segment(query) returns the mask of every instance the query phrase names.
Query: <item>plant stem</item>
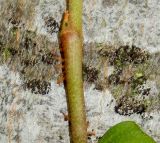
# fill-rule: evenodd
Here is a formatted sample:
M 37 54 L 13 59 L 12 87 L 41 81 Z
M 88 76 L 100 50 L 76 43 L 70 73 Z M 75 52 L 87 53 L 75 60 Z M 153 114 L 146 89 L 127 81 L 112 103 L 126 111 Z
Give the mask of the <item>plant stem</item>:
M 64 64 L 63 75 L 65 79 L 64 83 L 66 92 L 68 109 L 69 119 L 70 143 L 87 143 L 87 130 L 86 121 L 85 108 L 84 95 L 83 88 L 82 67 L 83 48 L 82 44 L 83 40 L 82 33 L 82 0 L 68 0 L 67 3 L 67 11 L 64 15 L 64 18 L 62 19 L 61 28 L 59 35 L 60 45 L 62 58 L 64 59 Z
M 71 22 L 73 27 L 77 30 L 78 33 L 82 35 L 82 0 L 68 0 L 67 5 L 69 11 L 70 17 L 70 22 Z

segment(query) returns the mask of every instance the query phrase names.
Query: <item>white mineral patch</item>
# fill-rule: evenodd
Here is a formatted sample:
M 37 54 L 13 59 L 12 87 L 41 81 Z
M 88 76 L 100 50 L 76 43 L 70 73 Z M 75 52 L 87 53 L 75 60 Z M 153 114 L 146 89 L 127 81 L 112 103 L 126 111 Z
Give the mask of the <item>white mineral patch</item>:
M 120 0 L 122 1 L 114 0 L 84 0 L 83 9 L 83 21 L 84 27 L 83 25 L 84 38 L 85 42 L 97 42 L 108 43 L 114 45 L 123 45 L 127 44 L 131 45 L 133 44 L 137 46 L 148 50 L 151 52 L 155 52 L 160 50 L 160 9 L 160 0 Z M 54 17 L 57 22 L 60 22 L 61 17 L 63 12 L 65 8 L 65 4 L 64 0 L 56 1 L 58 0 L 42 0 L 36 8 L 36 14 L 37 12 L 35 26 L 40 34 L 48 35 L 49 38 L 54 41 L 57 40 L 57 34 L 50 35 L 46 31 L 45 25 L 43 19 L 46 16 L 50 16 Z
M 38 95 L 34 94 L 29 91 L 24 91 L 22 87 L 23 82 L 20 78 L 19 74 L 9 70 L 6 65 L 0 66 L 0 75 L 2 80 L 0 80 L 0 92 L 1 96 L 0 105 L 1 105 L 0 112 L 0 143 L 7 143 L 10 135 L 12 143 L 16 143 L 18 139 L 23 143 L 37 143 L 41 142 L 46 143 L 69 143 L 68 128 L 68 123 L 63 120 L 63 115 L 59 112 L 62 111 L 67 112 L 66 100 L 63 86 L 58 86 L 53 80 L 52 82 L 51 91 L 46 95 Z M 100 136 L 110 127 L 121 121 L 127 120 L 131 120 L 135 121 L 150 135 L 159 143 L 160 143 L 160 123 L 160 112 L 156 110 L 149 113 L 145 113 L 145 117 L 135 114 L 128 116 L 122 116 L 114 112 L 115 100 L 109 91 L 100 92 L 94 89 L 94 85 L 91 86 L 85 85 L 85 99 L 86 103 L 87 119 L 90 123 L 88 130 L 91 131 L 93 128 L 96 132 L 96 136 Z M 10 111 L 15 112 L 10 119 Z M 90 139 L 95 143 L 95 136 Z M 9 129 L 11 132 L 9 133 Z

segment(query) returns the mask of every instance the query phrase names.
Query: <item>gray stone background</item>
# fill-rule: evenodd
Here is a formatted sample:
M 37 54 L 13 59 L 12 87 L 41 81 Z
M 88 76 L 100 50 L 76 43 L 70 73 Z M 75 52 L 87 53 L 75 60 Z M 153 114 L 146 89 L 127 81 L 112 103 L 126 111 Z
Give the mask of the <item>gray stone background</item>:
M 27 59 L 28 57 L 32 59 L 37 58 L 33 53 L 19 50 L 21 51 L 21 55 L 14 58 L 10 58 L 6 63 L 1 61 L 0 68 L 0 143 L 69 143 L 68 128 L 68 123 L 64 121 L 61 111 L 67 113 L 65 93 L 63 86 L 60 86 L 56 84 L 57 73 L 50 70 L 55 67 L 39 63 L 24 68 L 28 72 L 24 75 L 30 77 L 32 73 L 34 77 L 38 78 L 43 75 L 45 75 L 47 79 L 51 81 L 50 91 L 46 95 L 32 93 L 28 88 L 24 90 L 23 86 L 25 81 L 20 71 L 23 66 L 20 66 L 21 60 Z M 135 45 L 152 53 L 159 53 L 160 47 L 160 0 L 84 0 L 83 23 L 84 41 L 84 45 L 92 43 L 93 47 L 85 46 L 85 57 L 84 61 L 89 61 L 91 65 L 96 66 L 99 57 L 95 54 L 91 61 L 86 58 L 90 55 L 90 49 L 95 50 L 97 46 L 105 44 L 116 48 L 123 45 Z M 51 26 L 45 22 L 51 17 L 55 20 L 55 25 L 59 24 L 63 12 L 65 8 L 65 0 L 24 0 L 20 1 L 16 0 L 0 0 L 0 33 L 4 42 L 9 41 L 9 32 L 15 25 L 11 22 L 7 21 L 16 15 L 16 9 L 18 2 L 22 2 L 21 6 L 24 11 L 22 15 L 19 15 L 21 23 L 15 26 L 20 28 L 22 32 L 27 30 L 38 35 L 33 41 L 38 41 L 37 44 L 42 51 L 44 43 L 41 41 L 48 41 L 48 46 L 51 50 L 57 41 L 57 36 L 58 28 Z M 106 89 L 101 91 L 95 89 L 95 83 L 90 84 L 85 80 L 84 87 L 86 104 L 87 118 L 90 123 L 88 130 L 90 132 L 93 128 L 96 132 L 96 136 L 91 137 L 87 142 L 96 143 L 98 137 L 102 136 L 104 132 L 112 126 L 121 121 L 128 120 L 134 120 L 151 136 L 159 143 L 160 143 L 160 109 L 159 105 L 141 115 L 139 114 L 133 114 L 130 116 L 125 116 L 115 113 L 114 108 L 116 104 L 116 100 L 111 93 L 110 89 Z M 156 99 L 159 99 L 159 85 L 154 80 L 149 82 L 148 86 L 152 87 L 151 89 L 152 93 L 148 98 L 156 97 Z M 0 50 L 0 60 L 4 53 Z M 100 71 L 103 70 L 103 62 L 100 66 Z M 112 67 L 109 67 L 109 72 L 112 72 Z M 50 73 L 53 78 L 47 77 Z M 156 76 L 157 80 L 159 77 L 159 72 Z M 159 64 L 159 60 L 157 60 L 157 65 Z M 23 43 L 23 37 L 21 40 Z
M 83 22 L 84 24 L 83 28 L 84 34 L 84 38 L 85 42 L 106 42 L 110 44 L 117 45 L 123 45 L 127 44 L 132 45 L 136 45 L 139 47 L 144 48 L 153 52 L 159 50 L 160 44 L 159 38 L 160 34 L 160 20 L 159 22 L 160 14 L 160 1 L 156 0 L 120 0 L 122 1 L 114 0 L 94 0 L 90 1 L 88 0 L 84 0 Z M 61 14 L 63 13 L 64 9 L 64 1 L 62 0 L 60 1 L 51 0 L 47 1 L 42 1 L 37 7 L 37 13 L 35 25 L 38 29 L 38 32 L 44 34 L 46 30 L 43 26 L 43 22 L 42 17 L 48 15 L 52 16 L 59 22 L 61 18 Z M 53 35 L 50 39 L 56 40 L 57 36 Z

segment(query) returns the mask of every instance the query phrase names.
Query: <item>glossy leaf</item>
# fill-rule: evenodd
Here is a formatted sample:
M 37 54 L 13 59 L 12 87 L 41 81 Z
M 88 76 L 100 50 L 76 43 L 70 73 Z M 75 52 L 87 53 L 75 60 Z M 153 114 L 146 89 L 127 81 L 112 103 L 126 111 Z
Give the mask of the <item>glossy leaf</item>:
M 99 141 L 98 143 L 156 143 L 153 139 L 141 130 L 141 129 L 135 122 L 131 121 L 126 121 L 122 122 L 118 124 L 117 124 L 109 129 L 102 137 Z

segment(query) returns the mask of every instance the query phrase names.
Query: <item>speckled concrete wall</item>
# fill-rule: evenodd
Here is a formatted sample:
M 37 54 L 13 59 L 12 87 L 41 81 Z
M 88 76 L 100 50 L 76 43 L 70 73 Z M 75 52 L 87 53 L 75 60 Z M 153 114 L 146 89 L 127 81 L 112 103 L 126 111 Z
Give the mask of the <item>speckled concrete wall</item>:
M 131 45 L 133 44 L 138 46 L 149 50 L 152 52 L 160 50 L 160 20 L 159 22 L 160 16 L 160 0 L 120 0 L 122 1 L 116 0 L 84 0 L 83 22 L 84 24 L 84 40 L 88 42 L 105 42 L 114 45 Z M 35 24 L 39 32 L 43 34 L 47 34 L 46 29 L 43 22 L 43 17 L 48 16 L 53 16 L 58 23 L 61 19 L 61 15 L 64 10 L 65 4 L 64 0 L 59 1 L 53 0 L 45 0 L 40 2 L 36 9 L 37 13 L 36 20 Z M 56 40 L 58 35 L 54 34 L 52 35 L 48 35 L 50 38 Z
M 23 67 L 15 61 L 15 65 L 0 65 L 0 143 L 69 143 L 68 128 L 68 122 L 64 122 L 61 110 L 67 114 L 67 110 L 65 94 L 63 86 L 58 86 L 52 78 L 49 92 L 45 95 L 32 93 L 31 90 L 24 89 L 24 83 L 20 69 Z M 86 58 L 92 57 L 90 66 L 91 64 L 95 69 L 95 65 L 99 65 L 99 70 L 105 70 L 103 61 L 100 65 L 95 62 L 99 57 L 96 52 L 92 51 L 93 54 L 88 53 L 89 49 L 96 48 L 96 43 L 104 43 L 115 46 L 128 45 L 135 45 L 141 48 L 147 49 L 151 52 L 155 52 L 160 50 L 160 1 L 158 0 L 84 0 L 83 26 L 84 32 L 84 42 L 87 43 L 92 42 L 89 48 L 86 45 L 85 54 L 85 61 L 90 61 Z M 112 95 L 110 89 L 99 91 L 95 89 L 95 83 L 89 84 L 85 80 L 84 87 L 86 103 L 87 119 L 90 123 L 88 130 L 90 132 L 93 128 L 96 132 L 96 136 L 91 137 L 88 141 L 90 143 L 96 143 L 98 137 L 102 136 L 105 131 L 118 122 L 126 120 L 134 120 L 151 136 L 159 143 L 160 143 L 160 123 L 159 125 L 160 117 L 159 106 L 141 115 L 135 113 L 127 116 L 121 115 L 115 112 L 116 100 Z M 32 49 L 32 42 L 36 43 L 38 50 L 42 48 L 44 43 L 43 40 L 57 41 L 57 34 L 62 14 L 65 8 L 65 0 L 23 0 L 24 4 L 24 15 L 20 18 L 22 21 L 21 25 L 16 26 L 21 28 L 22 32 L 26 33 L 32 31 L 31 34 L 36 30 L 39 38 L 35 37 L 30 39 L 30 44 Z M 3 40 L 8 44 L 6 39 L 10 30 L 15 25 L 11 22 L 6 20 L 11 18 L 16 6 L 17 1 L 9 0 L 0 0 L 0 25 L 1 23 L 0 32 Z M 38 57 L 38 63 L 28 66 L 37 68 L 38 65 L 38 71 L 34 70 L 35 74 L 40 73 L 39 67 L 43 72 L 48 74 L 47 67 L 42 69 L 41 62 L 41 58 L 33 54 L 31 50 L 25 49 L 23 52 L 28 55 L 27 50 L 30 51 L 30 56 L 28 60 L 35 59 L 36 56 Z M 149 87 L 152 87 L 151 94 L 145 97 L 153 99 L 160 99 L 158 96 L 157 85 L 155 81 L 149 81 Z M 151 69 L 160 66 L 158 64 L 159 58 L 155 61 L 156 66 L 151 67 Z M 154 74 L 160 74 L 155 69 Z M 104 78 L 101 72 L 100 80 Z M 54 47 L 51 42 L 49 47 Z M 156 75 L 152 75 L 159 81 Z M 3 51 L 7 47 L 2 47 Z M 42 36 L 46 34 L 47 38 Z M 25 41 L 22 37 L 21 41 Z M 20 65 L 19 71 L 17 70 Z M 20 47 L 24 48 L 23 45 Z M 41 51 L 37 54 L 42 53 Z M 18 59 L 20 63 L 22 62 Z

